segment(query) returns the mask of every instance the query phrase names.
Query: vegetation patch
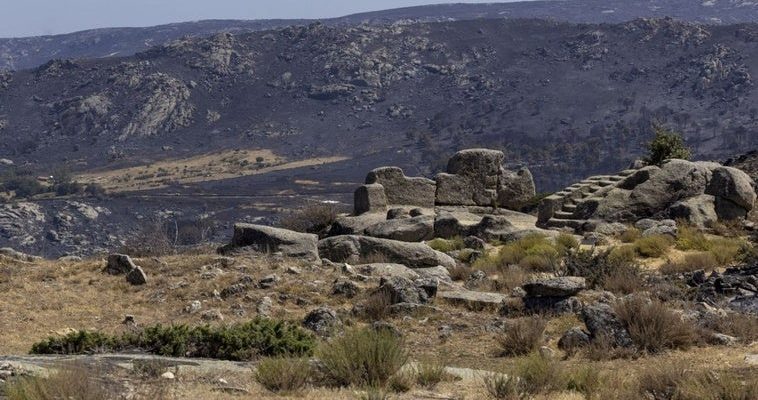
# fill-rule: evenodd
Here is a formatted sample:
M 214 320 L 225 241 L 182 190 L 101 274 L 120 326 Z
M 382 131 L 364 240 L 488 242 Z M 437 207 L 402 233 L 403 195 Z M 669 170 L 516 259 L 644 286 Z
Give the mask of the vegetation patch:
M 62 337 L 53 337 L 32 345 L 31 354 L 81 354 L 124 351 L 131 349 L 138 349 L 154 354 L 165 356 L 211 358 L 229 360 L 248 360 L 257 356 L 302 355 L 311 354 L 315 345 L 315 340 L 310 334 L 299 327 L 286 322 L 266 319 L 257 319 L 247 322 L 224 327 L 175 325 L 167 326 L 158 325 L 149 327 L 138 333 L 127 333 L 120 336 L 111 336 L 96 332 L 78 331 Z

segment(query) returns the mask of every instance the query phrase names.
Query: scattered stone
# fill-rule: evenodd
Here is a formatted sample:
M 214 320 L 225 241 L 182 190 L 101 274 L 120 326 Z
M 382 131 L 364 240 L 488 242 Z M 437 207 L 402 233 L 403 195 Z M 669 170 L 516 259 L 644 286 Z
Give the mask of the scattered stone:
M 431 278 L 439 282 L 452 283 L 452 279 L 449 271 L 447 268 L 440 266 L 436 267 L 428 268 L 418 268 L 412 271 L 417 272 L 420 277 L 427 278 Z
M 396 276 L 395 277 L 381 278 L 379 290 L 387 295 L 388 295 L 391 304 L 405 303 L 414 304 L 420 304 L 425 303 L 430 299 L 429 295 L 425 289 L 420 287 L 411 280 Z
M 303 272 L 298 268 L 293 266 L 291 266 L 286 269 L 286 273 L 293 275 L 299 275 Z
M 258 286 L 263 289 L 269 289 L 275 286 L 279 281 L 279 277 L 275 274 L 271 274 L 267 276 L 258 281 Z
M 360 274 L 373 277 L 388 277 L 397 276 L 407 278 L 407 279 L 414 280 L 420 277 L 419 273 L 415 270 L 409 268 L 402 264 L 382 263 L 374 263 L 372 264 L 356 265 L 354 268 L 354 273 Z
M 224 289 L 220 292 L 220 296 L 224 299 L 230 298 L 231 297 L 240 295 L 246 292 L 249 288 L 247 284 L 243 283 L 236 283 Z
M 708 339 L 709 344 L 725 346 L 732 346 L 738 343 L 739 339 L 733 336 L 728 335 L 719 333 L 712 333 Z
M 468 236 L 463 239 L 465 247 L 471 249 L 480 250 L 484 249 L 486 245 L 486 241 L 476 236 Z
M 0 255 L 11 258 L 18 261 L 29 262 L 35 262 L 43 260 L 41 257 L 29 255 L 15 250 L 11 248 L 0 248 Z
M 220 321 L 224 320 L 224 317 L 220 310 L 216 309 L 211 309 L 213 310 L 208 310 L 202 313 L 201 314 L 201 318 L 206 321 Z
M 193 314 L 198 312 L 200 311 L 202 307 L 202 303 L 198 300 L 194 300 L 184 308 L 184 312 L 189 314 Z
M 320 307 L 307 314 L 303 321 L 303 326 L 308 329 L 322 336 L 329 336 L 337 326 L 341 324 L 338 316 L 335 310 L 327 307 Z
M 341 296 L 348 298 L 352 298 L 356 296 L 360 290 L 357 284 L 351 281 L 342 279 L 337 279 L 334 283 L 332 287 L 332 295 L 336 295 Z
M 584 307 L 581 313 L 581 316 L 590 334 L 590 337 L 593 341 L 603 337 L 609 339 L 614 346 L 621 347 L 632 347 L 633 343 L 631 337 L 610 305 L 603 303 L 597 303 Z
M 174 380 L 175 378 L 174 372 L 168 371 L 161 374 L 161 378 L 163 379 L 170 380 Z
M 135 325 L 136 323 L 135 319 L 133 315 L 125 315 L 124 319 L 122 322 L 122 324 L 127 325 Z
M 272 309 L 274 305 L 273 301 L 270 297 L 266 296 L 259 300 L 256 306 L 256 311 L 259 316 L 265 317 L 269 317 Z
M 574 353 L 578 349 L 582 348 L 590 344 L 590 335 L 584 331 L 581 327 L 573 327 L 564 333 L 558 341 L 558 348 L 568 353 Z

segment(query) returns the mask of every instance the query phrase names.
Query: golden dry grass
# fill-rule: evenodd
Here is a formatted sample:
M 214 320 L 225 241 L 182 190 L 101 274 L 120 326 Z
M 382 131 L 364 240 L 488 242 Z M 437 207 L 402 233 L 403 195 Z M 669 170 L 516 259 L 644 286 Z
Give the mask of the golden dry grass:
M 265 149 L 258 150 L 228 150 L 180 159 L 163 160 L 150 164 L 118 169 L 93 171 L 76 176 L 73 180 L 86 184 L 98 184 L 110 192 L 139 191 L 163 188 L 171 184 L 184 184 L 228 179 L 244 176 L 264 174 L 272 172 L 343 161 L 349 158 L 339 156 L 315 158 L 300 160 L 288 160 Z M 312 181 L 300 184 L 313 184 Z

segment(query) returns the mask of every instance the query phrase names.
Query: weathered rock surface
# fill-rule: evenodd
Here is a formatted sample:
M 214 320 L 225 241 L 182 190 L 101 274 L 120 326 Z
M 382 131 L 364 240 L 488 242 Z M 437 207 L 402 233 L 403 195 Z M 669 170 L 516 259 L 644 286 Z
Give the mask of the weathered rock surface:
M 403 264 L 411 268 L 420 268 L 442 266 L 450 268 L 455 266 L 455 260 L 443 253 L 434 250 L 426 244 L 405 242 L 364 236 L 350 235 L 343 235 L 324 239 L 318 242 L 318 247 L 320 256 L 336 262 L 346 262 L 358 265 L 363 260 L 380 257 L 387 262 Z
M 527 296 L 532 297 L 567 297 L 575 295 L 586 288 L 586 282 L 584 277 L 558 277 L 557 278 L 543 279 L 525 284 L 521 287 L 526 291 Z
M 384 187 L 383 185 L 377 183 L 375 184 L 368 184 L 360 186 L 354 193 L 354 211 L 355 215 L 360 215 L 369 212 L 385 212 L 387 207 L 388 202 Z
M 341 324 L 341 322 L 335 310 L 327 307 L 320 307 L 313 310 L 307 314 L 303 321 L 303 326 L 312 331 L 322 336 L 327 336 L 332 333 L 333 330 Z
M 418 217 L 391 219 L 377 224 L 370 227 L 365 230 L 365 234 L 369 236 L 409 242 L 418 242 L 433 239 L 435 235 L 434 228 L 436 219 L 432 216 L 419 216 Z
M 287 257 L 299 258 L 311 261 L 315 261 L 319 259 L 318 250 L 318 236 L 314 234 L 309 234 L 291 231 L 284 229 L 260 225 L 248 224 L 235 224 L 233 237 L 229 245 L 218 250 L 223 253 L 232 251 L 241 248 L 249 248 L 259 252 L 280 252 Z
M 130 257 L 128 255 L 120 254 L 111 254 L 108 258 L 105 270 L 105 272 L 114 275 L 127 274 L 133 270 L 137 267 Z
M 420 277 L 418 272 L 401 264 L 383 263 L 374 263 L 372 264 L 357 265 L 354 267 L 356 272 L 362 275 L 374 277 L 391 277 L 395 276 L 402 277 L 407 279 L 414 280 Z
M 580 314 L 590 335 L 591 340 L 609 340 L 612 345 L 620 347 L 631 347 L 633 344 L 631 337 L 610 305 L 603 303 L 597 303 L 584 307 Z
M 133 285 L 143 285 L 147 283 L 147 277 L 144 271 L 141 267 L 137 266 L 129 272 L 126 276 L 126 281 Z
M 482 292 L 463 289 L 451 289 L 438 292 L 438 297 L 454 304 L 460 304 L 483 308 L 498 307 L 508 297 L 500 293 Z
M 413 177 L 406 177 L 402 169 L 395 167 L 384 167 L 373 170 L 366 176 L 366 185 L 379 184 L 384 187 L 387 203 L 393 205 L 403 205 L 429 208 L 433 208 L 435 204 L 435 193 L 436 189 L 435 182 L 427 178 Z

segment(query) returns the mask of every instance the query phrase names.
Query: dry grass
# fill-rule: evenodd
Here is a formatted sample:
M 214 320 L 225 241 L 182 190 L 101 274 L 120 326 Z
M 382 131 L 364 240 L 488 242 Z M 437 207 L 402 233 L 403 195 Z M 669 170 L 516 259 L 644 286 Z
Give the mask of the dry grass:
M 672 311 L 664 304 L 656 300 L 649 300 L 639 297 L 632 297 L 616 303 L 615 310 L 620 320 L 626 327 L 634 343 L 640 350 L 653 354 L 668 349 L 685 349 L 694 344 L 697 338 L 694 327 L 691 323 L 684 321 L 680 315 Z
M 637 239 L 634 243 L 635 249 L 640 256 L 647 258 L 657 258 L 663 256 L 674 244 L 674 239 L 668 235 L 653 235 Z
M 664 264 L 659 270 L 661 273 L 666 275 L 690 272 L 701 270 L 708 272 L 712 271 L 720 266 L 719 262 L 712 252 L 698 252 L 686 254 L 680 261 L 670 261 Z
M 529 354 L 537 349 L 543 344 L 546 325 L 546 321 L 541 317 L 535 316 L 515 320 L 508 323 L 504 332 L 498 335 L 497 339 L 499 346 L 500 354 L 504 356 L 517 356 Z
M 307 359 L 299 358 L 294 358 L 281 357 L 277 358 L 267 358 L 262 360 L 258 365 L 255 371 L 255 377 L 256 381 L 268 390 L 275 393 L 284 394 L 297 393 L 302 391 L 308 383 L 312 375 L 311 367 Z
M 149 190 L 166 187 L 171 184 L 184 184 L 229 179 L 243 176 L 256 175 L 285 170 L 343 161 L 349 158 L 335 156 L 292 161 L 276 155 L 269 150 L 229 150 L 180 159 L 164 160 L 146 165 L 110 170 L 94 171 L 76 176 L 75 181 L 86 184 L 99 184 L 109 192 L 116 192 Z
M 47 377 L 22 377 L 7 384 L 4 390 L 8 400 L 50 400 L 65 399 L 88 400 L 108 400 L 118 397 L 117 390 L 112 384 L 102 382 L 97 378 L 98 374 L 95 369 L 81 365 L 67 364 Z

